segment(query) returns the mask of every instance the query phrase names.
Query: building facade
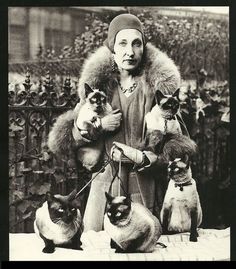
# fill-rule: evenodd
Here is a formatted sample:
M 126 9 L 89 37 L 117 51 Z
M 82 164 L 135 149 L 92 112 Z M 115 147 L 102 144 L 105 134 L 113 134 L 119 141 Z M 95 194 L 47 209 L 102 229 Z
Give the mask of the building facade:
M 9 60 L 10 62 L 30 60 L 36 59 L 40 44 L 44 48 L 52 48 L 58 53 L 65 45 L 71 45 L 77 34 L 78 35 L 85 31 L 86 22 L 85 19 L 86 14 L 91 13 L 101 13 L 102 9 L 98 9 L 67 7 L 10 7 L 8 11 L 8 18 L 9 38 L 8 42 L 9 46 Z M 114 10 L 114 13 L 122 11 L 122 7 Z
M 107 7 L 98 7 L 9 7 L 8 14 L 8 24 L 9 32 L 8 39 L 9 62 L 19 62 L 30 61 L 36 59 L 40 44 L 44 49 L 53 48 L 57 54 L 65 45 L 71 45 L 77 35 L 85 31 L 86 23 L 86 14 L 94 14 L 94 16 L 108 12 L 114 15 L 124 12 L 132 12 L 132 10 L 138 10 L 149 9 L 155 14 L 166 16 L 185 17 L 199 16 L 199 12 L 195 11 L 176 9 L 173 7 Z M 208 14 L 215 18 L 221 18 L 225 16 L 221 14 Z

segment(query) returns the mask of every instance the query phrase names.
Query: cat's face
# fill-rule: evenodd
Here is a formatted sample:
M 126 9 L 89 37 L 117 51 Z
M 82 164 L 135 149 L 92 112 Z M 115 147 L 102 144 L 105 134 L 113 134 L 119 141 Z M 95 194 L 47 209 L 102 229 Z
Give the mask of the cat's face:
M 169 178 L 170 178 L 176 182 L 179 183 L 186 179 L 186 175 L 188 174 L 189 168 L 189 161 L 183 160 L 179 159 L 181 158 L 176 158 L 174 161 L 170 161 L 168 165 L 168 174 Z
M 85 83 L 85 89 L 86 103 L 87 101 L 90 105 L 91 109 L 95 112 L 99 114 L 103 112 L 107 103 L 107 98 L 106 94 L 98 89 L 92 89 L 89 85 Z
M 163 95 L 161 91 L 157 90 L 155 97 L 156 97 L 156 101 L 162 111 L 162 115 L 167 118 L 170 118 L 174 116 L 178 111 L 180 106 L 179 95 L 179 89 L 178 89 L 172 94 L 174 95 Z
M 121 196 L 113 197 L 106 192 L 105 193 L 107 201 L 107 205 L 106 212 L 108 217 L 110 221 L 113 225 L 119 225 L 119 223 L 125 220 L 126 220 L 130 213 L 131 207 L 131 201 L 129 197 Z
M 73 223 L 77 217 L 77 205 L 75 200 L 74 199 L 76 192 L 73 191 L 72 193 L 67 196 L 57 195 L 53 195 L 52 193 L 48 192 L 47 191 L 46 198 L 48 205 L 49 214 L 51 219 L 53 223 L 59 224 L 63 223 L 68 224 Z

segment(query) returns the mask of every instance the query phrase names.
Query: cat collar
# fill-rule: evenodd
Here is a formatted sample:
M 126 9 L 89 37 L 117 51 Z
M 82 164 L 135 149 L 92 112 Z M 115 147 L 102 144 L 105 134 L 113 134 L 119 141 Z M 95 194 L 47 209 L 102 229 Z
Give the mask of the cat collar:
M 169 120 L 176 120 L 176 118 L 174 114 L 173 116 L 167 117 L 164 119 Z
M 181 192 L 182 190 L 183 192 L 183 187 L 185 186 L 192 185 L 191 181 L 188 181 L 184 183 L 175 183 L 175 187 L 179 187 Z

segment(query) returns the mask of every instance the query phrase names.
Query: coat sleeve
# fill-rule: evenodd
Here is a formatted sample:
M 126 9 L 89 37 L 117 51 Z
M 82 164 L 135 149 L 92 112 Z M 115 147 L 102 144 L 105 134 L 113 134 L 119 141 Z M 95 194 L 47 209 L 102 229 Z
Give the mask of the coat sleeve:
M 138 169 L 139 172 L 144 170 L 150 167 L 152 167 L 152 165 L 156 163 L 157 159 L 157 155 L 151 151 L 143 151 L 143 152 L 147 158 L 148 159 L 148 163 L 143 165 L 139 168 Z

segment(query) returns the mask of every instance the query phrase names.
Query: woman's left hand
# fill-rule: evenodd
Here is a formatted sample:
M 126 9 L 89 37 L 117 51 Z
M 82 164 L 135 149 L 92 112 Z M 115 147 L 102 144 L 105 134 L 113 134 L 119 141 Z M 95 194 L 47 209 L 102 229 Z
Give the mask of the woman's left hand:
M 111 156 L 113 160 L 118 161 L 122 158 L 123 159 L 124 159 L 126 163 L 127 161 L 132 163 L 132 162 L 138 165 L 139 165 L 143 163 L 144 157 L 143 152 L 139 150 L 126 145 L 122 143 L 117 142 L 113 142 L 113 146 L 111 150 Z
M 111 149 L 111 157 L 113 161 L 119 162 L 121 160 L 122 154 L 121 150 L 115 145 L 113 145 Z

